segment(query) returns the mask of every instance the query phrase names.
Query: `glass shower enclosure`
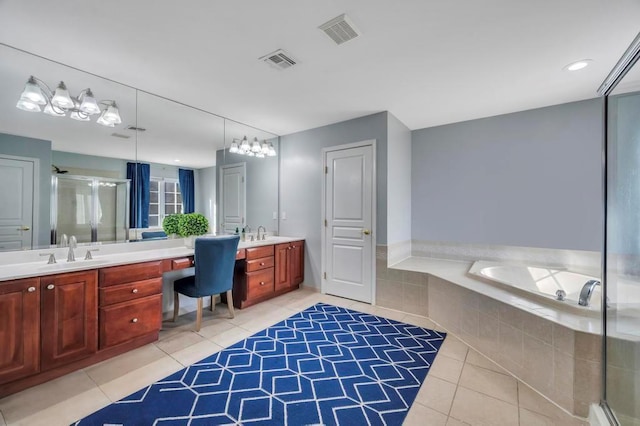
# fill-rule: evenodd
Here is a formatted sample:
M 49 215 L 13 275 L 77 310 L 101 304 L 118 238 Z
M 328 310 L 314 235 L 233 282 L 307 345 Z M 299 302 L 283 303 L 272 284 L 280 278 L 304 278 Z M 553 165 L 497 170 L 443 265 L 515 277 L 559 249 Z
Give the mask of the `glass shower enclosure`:
M 603 261 L 603 390 L 602 406 L 611 424 L 616 425 L 640 426 L 640 63 L 640 38 L 639 34 L 598 91 L 605 96 L 605 208 L 605 237 Z
M 51 244 L 60 244 L 64 234 L 68 237 L 75 236 L 78 243 L 109 242 L 122 242 L 128 239 L 129 196 L 130 184 L 128 179 L 112 179 L 99 177 L 64 175 L 53 175 L 52 180 L 51 213 Z

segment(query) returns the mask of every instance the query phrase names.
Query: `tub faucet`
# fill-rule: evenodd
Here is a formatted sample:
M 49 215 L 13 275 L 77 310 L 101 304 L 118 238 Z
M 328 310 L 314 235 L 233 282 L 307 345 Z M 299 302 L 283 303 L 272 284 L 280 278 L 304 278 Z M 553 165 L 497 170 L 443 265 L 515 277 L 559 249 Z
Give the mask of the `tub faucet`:
M 69 240 L 69 243 L 68 248 L 69 246 L 67 261 L 69 262 L 73 262 L 76 260 L 75 257 L 74 250 L 77 246 L 77 241 L 76 237 L 72 235 Z
M 596 286 L 601 285 L 600 281 L 596 280 L 589 280 L 584 284 L 580 293 L 579 300 L 579 305 L 584 306 L 589 306 L 591 296 Z

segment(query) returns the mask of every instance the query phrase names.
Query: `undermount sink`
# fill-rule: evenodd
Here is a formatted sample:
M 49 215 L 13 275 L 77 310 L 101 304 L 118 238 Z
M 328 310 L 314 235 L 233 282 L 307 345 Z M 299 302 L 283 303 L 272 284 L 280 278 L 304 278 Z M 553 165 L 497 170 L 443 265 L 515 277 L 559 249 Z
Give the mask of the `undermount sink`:
M 51 264 L 47 264 L 36 267 L 37 271 L 62 271 L 75 268 L 88 267 L 92 267 L 107 263 L 107 260 L 95 259 L 90 260 L 79 260 L 72 262 L 62 261 L 57 263 Z

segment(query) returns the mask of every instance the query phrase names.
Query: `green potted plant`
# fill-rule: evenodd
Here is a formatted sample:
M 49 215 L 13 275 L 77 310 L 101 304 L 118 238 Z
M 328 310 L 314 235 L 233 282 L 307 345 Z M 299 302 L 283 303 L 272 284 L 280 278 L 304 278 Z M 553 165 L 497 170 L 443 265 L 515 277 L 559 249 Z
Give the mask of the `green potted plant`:
M 193 247 L 193 238 L 199 235 L 203 235 L 208 232 L 209 224 L 207 218 L 203 215 L 199 213 L 189 213 L 185 214 L 179 215 L 178 224 L 178 234 L 183 237 L 187 238 L 187 244 L 189 247 Z
M 172 214 L 167 216 L 163 219 L 162 226 L 165 233 L 169 236 L 175 237 L 175 235 L 179 233 L 179 222 L 181 214 Z

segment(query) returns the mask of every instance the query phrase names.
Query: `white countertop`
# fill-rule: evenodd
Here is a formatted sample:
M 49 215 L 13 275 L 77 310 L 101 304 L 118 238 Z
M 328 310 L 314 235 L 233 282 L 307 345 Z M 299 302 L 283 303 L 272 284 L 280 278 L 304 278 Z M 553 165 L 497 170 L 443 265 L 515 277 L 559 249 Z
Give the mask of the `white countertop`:
M 170 239 L 166 240 L 143 241 L 132 243 L 123 243 L 96 245 L 81 245 L 74 250 L 76 261 L 72 262 L 66 262 L 68 248 L 55 248 L 17 252 L 0 253 L 0 281 L 17 279 L 107 267 L 172 258 L 176 258 L 194 255 L 194 250 L 185 246 L 185 239 Z M 238 249 L 248 248 L 304 240 L 304 238 L 294 237 L 270 236 L 265 240 L 239 243 Z M 48 253 L 54 253 L 57 260 L 56 264 L 47 264 Z M 93 260 L 84 260 L 87 249 L 97 249 L 99 250 L 92 252 Z
M 449 260 L 421 257 L 411 257 L 388 267 L 392 269 L 405 270 L 429 274 L 491 298 L 518 308 L 575 330 L 597 334 L 601 333 L 601 320 L 599 311 L 589 312 L 582 314 L 563 310 L 544 301 L 518 294 L 501 287 L 496 283 L 495 285 L 467 273 L 474 262 Z

